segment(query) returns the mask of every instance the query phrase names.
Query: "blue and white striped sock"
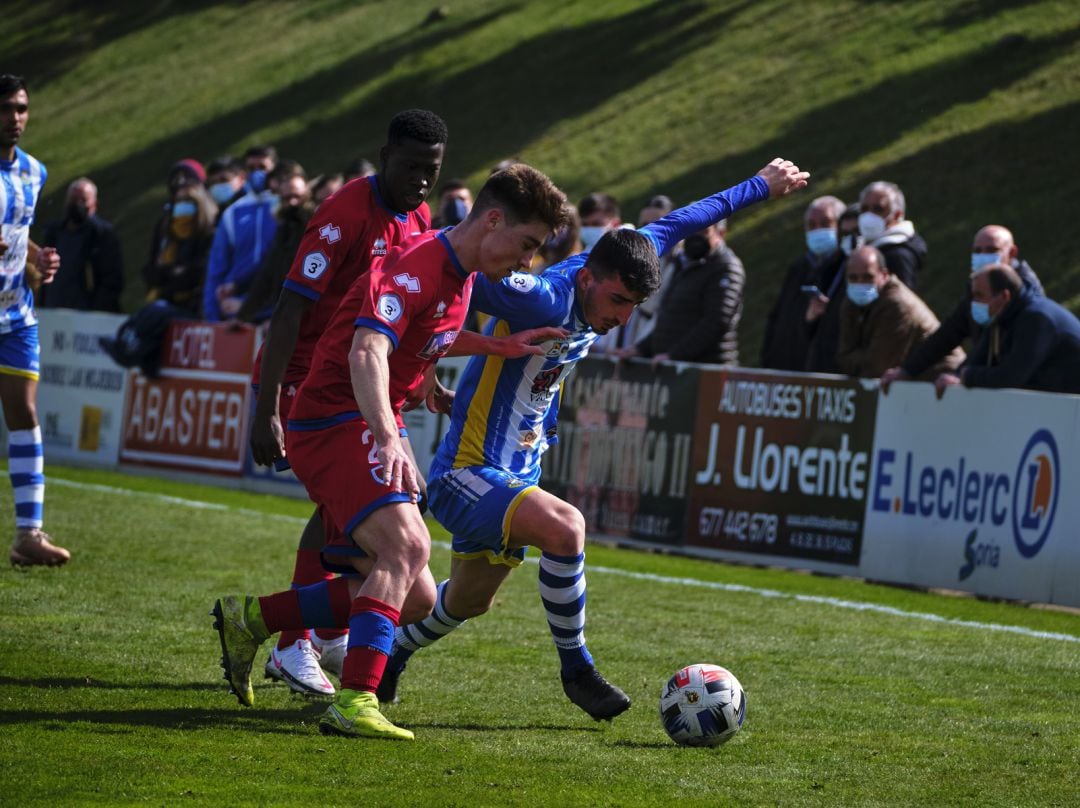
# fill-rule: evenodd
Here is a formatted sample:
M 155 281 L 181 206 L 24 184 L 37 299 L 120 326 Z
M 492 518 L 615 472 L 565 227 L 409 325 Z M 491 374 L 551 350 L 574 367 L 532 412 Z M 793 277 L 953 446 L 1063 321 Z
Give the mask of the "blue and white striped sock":
M 585 645 L 584 630 L 585 620 L 586 586 L 584 570 L 584 553 L 573 556 L 559 556 L 543 552 L 540 560 L 539 589 L 553 639 L 560 657 L 563 678 L 569 678 L 580 669 L 595 664 Z
M 41 528 L 43 521 L 43 506 L 45 485 L 42 438 L 40 426 L 27 430 L 15 430 L 10 433 L 8 450 L 9 464 L 9 474 L 14 492 L 16 523 L 17 529 Z
M 445 580 L 438 585 L 435 605 L 431 614 L 419 622 L 399 627 L 395 631 L 394 648 L 388 666 L 396 669 L 404 665 L 414 652 L 435 642 L 462 625 L 467 620 L 457 618 L 448 613 L 445 606 L 445 594 L 449 580 Z

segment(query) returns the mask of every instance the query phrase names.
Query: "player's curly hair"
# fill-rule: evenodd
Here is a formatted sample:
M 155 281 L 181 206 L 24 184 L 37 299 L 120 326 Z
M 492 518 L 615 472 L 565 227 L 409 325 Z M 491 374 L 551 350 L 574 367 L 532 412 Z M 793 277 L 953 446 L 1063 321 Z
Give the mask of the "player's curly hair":
M 632 229 L 620 228 L 606 232 L 589 253 L 586 264 L 597 279 L 601 280 L 617 273 L 621 281 L 629 291 L 649 297 L 658 290 L 660 285 L 660 262 L 653 242 L 646 236 Z
M 420 109 L 410 109 L 398 113 L 390 121 L 387 133 L 387 144 L 397 144 L 406 139 L 411 139 L 429 145 L 446 144 L 448 139 L 448 131 L 446 123 L 437 115 L 431 111 Z
M 470 217 L 476 217 L 488 209 L 501 208 L 513 224 L 535 221 L 541 221 L 554 231 L 568 223 L 570 215 L 565 195 L 545 174 L 524 163 L 516 163 L 491 175 L 478 193 Z

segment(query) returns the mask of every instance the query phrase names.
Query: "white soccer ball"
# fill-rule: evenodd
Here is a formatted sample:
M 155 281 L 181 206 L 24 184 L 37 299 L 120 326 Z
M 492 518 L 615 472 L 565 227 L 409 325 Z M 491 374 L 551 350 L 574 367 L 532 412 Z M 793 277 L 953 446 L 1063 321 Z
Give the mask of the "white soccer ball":
M 724 668 L 710 664 L 694 664 L 681 669 L 667 682 L 661 694 L 659 708 L 662 725 L 667 733 L 676 744 L 688 746 L 717 746 L 726 742 L 738 732 L 744 721 L 746 710 L 746 700 L 742 686 L 734 675 Z

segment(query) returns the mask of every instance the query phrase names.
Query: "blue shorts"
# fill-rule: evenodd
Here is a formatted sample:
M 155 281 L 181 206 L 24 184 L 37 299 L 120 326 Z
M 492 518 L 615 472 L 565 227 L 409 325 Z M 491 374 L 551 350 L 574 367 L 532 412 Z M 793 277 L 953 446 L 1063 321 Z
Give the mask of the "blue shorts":
M 38 380 L 40 368 L 40 351 L 38 335 L 38 326 L 36 323 L 5 334 L 0 334 L 0 373 Z
M 526 547 L 508 549 L 510 523 L 517 508 L 529 493 L 538 487 L 506 472 L 483 466 L 471 466 L 451 470 L 428 483 L 429 506 L 433 515 L 452 535 L 452 556 L 465 559 L 486 557 L 491 564 L 502 564 L 513 567 L 521 564 L 526 552 Z

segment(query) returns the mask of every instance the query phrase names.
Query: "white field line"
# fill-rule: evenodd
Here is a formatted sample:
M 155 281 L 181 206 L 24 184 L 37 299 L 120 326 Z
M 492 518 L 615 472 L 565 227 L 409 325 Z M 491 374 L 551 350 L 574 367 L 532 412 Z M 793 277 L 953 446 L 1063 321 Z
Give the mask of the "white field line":
M 1025 627 L 950 618 L 931 613 L 909 611 L 879 604 L 822 596 L 791 593 L 742 585 L 632 571 L 590 564 L 587 569 L 590 574 L 598 573 L 682 587 L 706 589 L 829 606 L 847 610 L 876 613 L 901 618 L 967 628 L 983 631 L 1011 633 L 1031 638 L 1068 642 L 1080 644 L 1080 636 L 1036 630 Z M 48 484 L 116 495 L 148 498 L 189 508 L 229 512 L 252 517 L 269 519 L 299 526 L 306 524 L 308 518 L 269 513 L 257 510 L 171 496 L 163 494 L 68 480 L 53 477 L 48 479 Z M 449 549 L 449 543 L 435 541 L 434 545 Z M 538 563 L 535 558 L 528 557 L 527 562 Z

